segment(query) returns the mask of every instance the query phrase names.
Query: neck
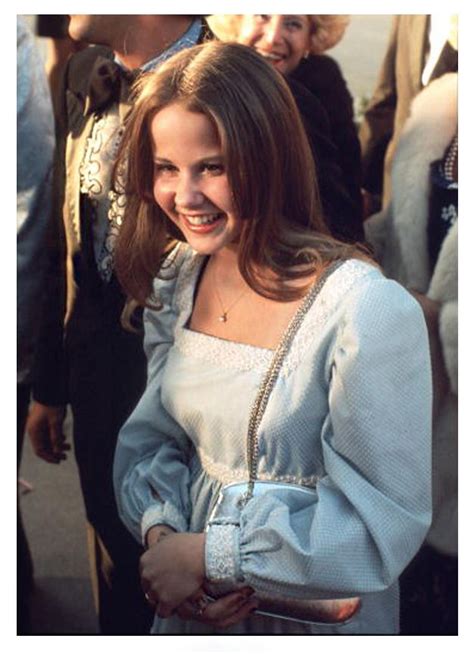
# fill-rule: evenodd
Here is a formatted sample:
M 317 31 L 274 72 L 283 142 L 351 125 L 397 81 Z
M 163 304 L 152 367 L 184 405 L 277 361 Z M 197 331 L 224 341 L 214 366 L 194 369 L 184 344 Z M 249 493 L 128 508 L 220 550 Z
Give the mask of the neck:
M 232 246 L 227 246 L 221 249 L 215 253 L 210 257 L 210 262 L 212 262 L 213 267 L 225 269 L 226 268 L 232 269 L 234 268 L 238 270 L 238 250 L 237 246 L 230 245 Z
M 218 320 L 222 323 L 228 322 L 228 315 L 247 294 L 250 290 L 250 288 L 243 278 L 238 267 L 238 263 L 237 248 L 232 248 L 226 247 L 211 256 L 208 267 L 211 276 L 214 293 L 219 305 L 219 313 Z
M 174 15 L 166 16 L 147 15 L 131 17 L 130 25 L 123 36 L 111 45 L 115 54 L 127 68 L 132 69 L 138 68 L 163 52 L 185 33 L 192 21 L 191 17 Z

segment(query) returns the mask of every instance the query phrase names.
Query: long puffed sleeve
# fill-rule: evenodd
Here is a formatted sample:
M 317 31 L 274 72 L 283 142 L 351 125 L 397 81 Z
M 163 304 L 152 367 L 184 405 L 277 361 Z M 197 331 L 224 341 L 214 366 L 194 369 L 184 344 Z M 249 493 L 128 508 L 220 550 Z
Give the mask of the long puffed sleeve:
M 254 497 L 245 507 L 237 524 L 217 524 L 209 527 L 206 543 L 206 567 L 212 582 L 244 582 L 262 592 L 278 592 L 299 598 L 356 596 L 384 590 L 393 584 L 421 545 L 431 520 L 431 389 L 428 339 L 422 311 L 415 300 L 396 283 L 377 276 L 353 289 L 343 300 L 334 317 L 334 337 L 325 357 L 326 380 L 316 377 L 305 382 L 305 401 L 313 401 L 315 384 L 327 384 L 328 410 L 321 433 L 314 433 L 315 449 L 320 443 L 325 473 L 317 484 L 315 501 L 308 506 L 293 504 L 289 496 L 285 501 L 271 493 Z
M 145 336 L 144 346 L 148 359 L 148 377 L 146 390 L 136 408 L 120 432 L 114 462 L 114 483 L 119 515 L 127 527 L 138 540 L 144 541 L 147 531 L 154 525 L 165 524 L 178 531 L 187 531 L 190 509 L 188 486 L 189 482 L 188 459 L 190 448 L 190 441 L 182 429 L 164 408 L 161 398 L 161 388 L 164 365 L 173 340 L 173 334 L 177 316 L 173 303 L 174 279 L 159 283 L 157 293 L 162 305 L 159 311 L 146 310 L 144 314 Z

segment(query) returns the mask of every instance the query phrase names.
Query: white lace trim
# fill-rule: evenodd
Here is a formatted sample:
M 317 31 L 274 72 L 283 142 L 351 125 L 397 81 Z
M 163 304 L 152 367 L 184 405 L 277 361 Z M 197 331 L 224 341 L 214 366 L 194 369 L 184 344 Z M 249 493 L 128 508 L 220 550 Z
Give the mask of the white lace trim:
M 236 562 L 234 558 L 234 549 L 238 552 L 238 544 L 236 541 L 238 534 L 238 528 L 233 525 L 212 525 L 208 530 L 206 536 L 205 556 L 206 570 L 206 577 L 211 582 L 235 581 L 238 577 L 239 573 Z
M 248 372 L 252 370 L 263 372 L 269 367 L 273 354 L 272 350 L 242 344 L 197 332 L 184 328 L 176 330 L 175 344 L 185 356 L 198 357 L 223 368 Z
M 247 467 L 230 467 L 220 462 L 216 462 L 213 458 L 206 454 L 202 448 L 198 448 L 198 455 L 202 466 L 205 472 L 212 478 L 218 481 L 224 486 L 231 483 L 240 482 L 247 482 L 249 475 Z M 320 478 L 318 475 L 312 475 L 305 477 L 287 474 L 283 475 L 279 475 L 268 472 L 258 471 L 258 479 L 260 480 L 294 484 L 311 488 L 315 488 Z
M 246 372 L 254 370 L 263 372 L 268 369 L 273 355 L 273 350 L 235 342 L 193 331 L 184 327 L 191 314 L 195 287 L 198 275 L 204 260 L 201 255 L 194 255 L 184 262 L 180 270 L 176 287 L 175 300 L 179 315 L 175 332 L 175 344 L 184 355 L 215 364 L 222 368 Z M 372 266 L 360 260 L 352 259 L 347 261 L 331 275 L 310 309 L 295 337 L 280 371 L 281 377 L 288 377 L 304 357 L 308 348 L 337 307 L 339 302 L 359 279 L 370 273 Z

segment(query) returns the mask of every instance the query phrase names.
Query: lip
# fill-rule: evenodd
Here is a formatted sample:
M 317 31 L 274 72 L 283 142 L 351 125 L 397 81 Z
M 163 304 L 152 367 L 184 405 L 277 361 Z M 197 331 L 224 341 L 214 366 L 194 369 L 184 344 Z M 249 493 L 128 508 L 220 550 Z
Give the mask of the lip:
M 278 53 L 270 51 L 259 50 L 259 53 L 265 58 L 271 62 L 271 63 L 276 64 L 286 59 L 286 55 L 281 53 Z
M 180 219 L 185 225 L 188 230 L 194 233 L 199 234 L 206 234 L 211 232 L 215 230 L 221 226 L 226 217 L 224 213 L 220 212 L 212 212 L 214 214 L 219 214 L 219 218 L 211 223 L 195 224 L 189 221 L 187 216 L 196 218 L 202 216 L 206 216 L 211 215 L 211 212 L 202 214 L 204 213 L 196 214 L 179 214 Z

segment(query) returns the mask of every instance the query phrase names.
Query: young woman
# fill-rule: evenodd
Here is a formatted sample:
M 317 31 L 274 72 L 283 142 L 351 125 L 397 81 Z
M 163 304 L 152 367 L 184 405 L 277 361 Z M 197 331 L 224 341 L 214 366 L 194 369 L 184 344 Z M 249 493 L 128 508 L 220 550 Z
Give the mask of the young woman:
M 321 220 L 313 161 L 297 109 L 282 77 L 250 48 L 235 44 L 211 43 L 181 52 L 147 78 L 131 113 L 119 162 L 129 197 L 117 254 L 117 271 L 131 298 L 147 306 L 145 314 L 145 347 L 149 361 L 147 390 L 121 433 L 115 459 L 115 487 L 122 520 L 147 549 L 142 558 L 142 584 L 147 597 L 156 608 L 155 633 L 326 633 L 395 633 L 398 628 L 398 576 L 419 548 L 430 522 L 430 428 L 431 396 L 426 328 L 419 304 L 395 282 L 386 280 L 363 252 L 330 238 Z M 258 477 L 317 489 L 317 500 L 295 516 L 293 505 L 272 494 L 253 497 L 243 508 L 238 524 L 206 524 L 221 487 L 231 482 L 248 480 L 246 445 L 249 417 L 259 386 L 290 320 L 325 272 L 328 277 L 291 342 L 258 430 Z M 253 591 L 307 598 L 363 597 L 361 610 L 345 625 L 316 625 L 260 615 Z M 208 604 L 202 587 L 217 580 L 239 588 Z

